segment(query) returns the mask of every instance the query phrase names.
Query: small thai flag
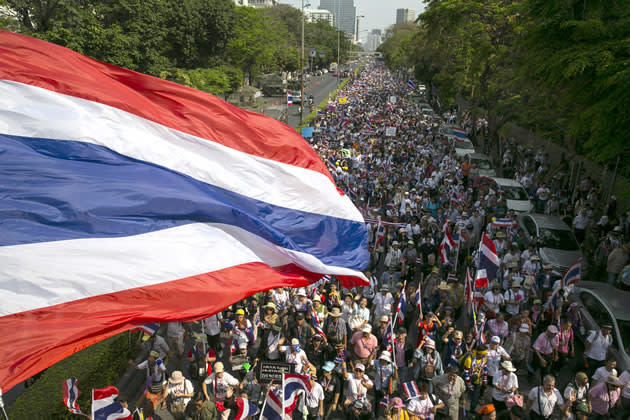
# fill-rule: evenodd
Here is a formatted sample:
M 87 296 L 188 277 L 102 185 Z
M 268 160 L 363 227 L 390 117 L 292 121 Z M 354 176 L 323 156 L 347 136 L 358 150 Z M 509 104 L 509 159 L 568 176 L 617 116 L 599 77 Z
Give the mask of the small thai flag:
M 313 328 L 315 329 L 317 333 L 322 335 L 325 339 L 327 337 L 326 336 L 317 316 L 317 313 L 311 307 L 311 315 Z
M 407 304 L 406 303 L 406 299 L 405 286 L 403 286 L 397 310 L 398 318 L 398 322 L 401 323 L 404 321 L 405 317 L 406 308 Z
M 453 133 L 455 140 L 455 141 L 460 142 L 468 138 L 467 137 L 466 131 L 460 128 L 454 127 L 453 129 Z
M 581 266 L 582 260 L 578 259 L 575 263 L 568 268 L 562 279 L 562 288 L 566 287 L 570 285 L 578 283 L 581 277 Z
M 70 378 L 62 383 L 62 387 L 63 401 L 64 403 L 71 413 L 76 414 L 83 415 L 83 414 L 78 405 L 77 401 L 80 394 L 79 390 L 77 386 L 78 380 L 75 378 Z
M 319 116 L 323 116 L 324 114 L 324 112 L 322 110 L 318 109 L 316 114 L 319 118 Z
M 411 382 L 407 382 L 403 383 L 403 389 L 407 400 L 413 399 L 415 398 L 419 398 L 420 394 L 420 392 L 417 385 L 415 381 L 409 381 Z
M 385 407 L 385 408 L 389 409 L 390 402 L 390 398 L 389 395 L 385 395 L 385 396 L 379 403 L 379 405 Z
M 415 84 L 412 80 L 408 80 L 407 84 L 410 89 L 414 90 L 416 89 L 416 85 Z
M 324 281 L 324 283 L 330 283 L 332 279 L 332 276 L 330 275 L 325 275 L 320 279 Z
M 293 103 L 293 95 L 289 92 L 287 92 L 287 106 L 291 106 Z
M 114 400 L 118 395 L 118 388 L 111 386 L 101 389 L 94 389 L 92 392 L 92 420 L 132 420 L 132 416 L 129 410 L 122 405 L 121 402 Z
M 150 336 L 151 336 L 156 333 L 158 329 L 160 324 L 156 323 L 151 323 L 153 324 L 146 324 L 139 327 L 137 329 L 144 332 L 146 334 Z
M 421 285 L 419 284 L 417 289 L 414 295 L 415 303 L 416 301 L 416 306 L 419 310 L 421 312 L 422 305 L 421 296 Z
M 458 281 L 458 279 L 455 273 L 451 272 L 452 273 L 449 273 L 447 278 L 447 282 L 453 282 L 457 283 Z
M 511 219 L 507 218 L 501 218 L 496 220 L 490 223 L 494 227 L 504 228 L 508 228 L 517 226 L 517 223 Z
M 244 420 L 248 418 L 252 417 L 258 414 L 259 410 L 257 406 L 249 400 L 239 397 L 238 396 L 235 400 L 238 410 L 234 420 Z

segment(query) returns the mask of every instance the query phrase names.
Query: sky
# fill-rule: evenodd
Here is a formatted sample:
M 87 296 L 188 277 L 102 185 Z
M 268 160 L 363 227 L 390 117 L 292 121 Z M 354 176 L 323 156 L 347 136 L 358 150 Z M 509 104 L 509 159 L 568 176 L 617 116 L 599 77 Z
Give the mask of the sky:
M 417 16 L 424 7 L 423 0 L 353 0 L 357 9 L 357 15 L 363 15 L 366 17 L 360 19 L 359 26 L 359 31 L 377 29 L 383 30 L 396 22 L 396 9 L 401 8 L 407 8 L 415 10 Z M 280 0 L 280 3 L 289 4 L 297 8 L 301 8 L 301 0 Z M 309 3 L 311 4 L 310 8 L 319 8 L 319 0 L 305 0 L 305 5 Z M 360 38 L 364 41 L 367 37 L 367 32 L 360 32 Z

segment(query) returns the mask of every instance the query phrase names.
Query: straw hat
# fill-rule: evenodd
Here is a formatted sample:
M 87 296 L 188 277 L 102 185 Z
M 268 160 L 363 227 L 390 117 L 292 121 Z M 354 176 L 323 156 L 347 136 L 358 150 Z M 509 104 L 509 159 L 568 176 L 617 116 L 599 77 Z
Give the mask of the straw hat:
M 505 238 L 505 233 L 501 231 L 500 231 L 495 234 L 496 239 L 497 238 Z
M 623 386 L 618 377 L 613 375 L 609 375 L 606 381 L 606 383 L 611 385 L 620 387 Z
M 340 307 L 333 307 L 329 314 L 329 316 L 334 317 L 340 317 L 342 314 L 339 308 Z
M 445 281 L 441 281 L 439 285 L 438 284 L 438 289 L 441 290 L 451 290 Z
M 184 377 L 181 371 L 173 371 L 170 378 L 168 380 L 169 383 L 172 384 L 179 384 L 183 382 L 184 381 Z

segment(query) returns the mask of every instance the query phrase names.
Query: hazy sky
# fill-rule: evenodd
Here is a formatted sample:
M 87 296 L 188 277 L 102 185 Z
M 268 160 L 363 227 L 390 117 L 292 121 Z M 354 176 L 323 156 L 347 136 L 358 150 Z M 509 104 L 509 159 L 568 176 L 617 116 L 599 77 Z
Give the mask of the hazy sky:
M 396 15 L 396 9 L 401 8 L 407 8 L 415 10 L 417 16 L 424 7 L 424 3 L 420 0 L 353 0 L 357 9 L 357 15 L 364 15 L 365 18 L 360 19 L 359 30 L 384 29 L 395 23 Z M 297 8 L 301 8 L 301 0 L 280 0 L 280 3 L 289 4 Z M 305 5 L 309 3 L 311 4 L 310 8 L 319 8 L 319 0 L 305 0 Z M 366 40 L 366 32 L 360 32 L 360 38 Z

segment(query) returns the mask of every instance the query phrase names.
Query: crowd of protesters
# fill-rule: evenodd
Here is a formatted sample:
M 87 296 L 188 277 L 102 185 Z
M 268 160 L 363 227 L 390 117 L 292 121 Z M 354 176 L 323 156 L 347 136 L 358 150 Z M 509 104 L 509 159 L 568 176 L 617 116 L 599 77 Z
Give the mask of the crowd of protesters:
M 318 117 L 311 143 L 329 165 L 334 179 L 363 213 L 369 230 L 370 265 L 365 273 L 370 285 L 342 291 L 333 276 L 303 289 L 280 288 L 256 294 L 202 321 L 201 325 L 170 323 L 144 340 L 150 351 L 149 359 L 133 367 L 146 372 L 146 414 L 163 404 L 177 419 L 233 419 L 236 409 L 235 396 L 263 405 L 267 388 L 257 379 L 260 363 L 275 361 L 289 363 L 293 372 L 309 376 L 312 388 L 293 411 L 293 418 L 344 419 L 544 419 L 628 418 L 630 403 L 630 372 L 618 372 L 608 349 L 613 345 L 612 326 L 604 324 L 594 331 L 585 331 L 579 306 L 568 293 L 557 295 L 552 308 L 547 302 L 562 275 L 540 261 L 536 244 L 524 248 L 517 225 L 493 226 L 493 220 L 517 220 L 501 191 L 474 181 L 469 160 L 455 156 L 453 140 L 444 135 L 447 122 L 455 122 L 468 131 L 483 132 L 485 122 L 468 120 L 449 113 L 425 120 L 419 104 L 427 99 L 376 61 L 368 63 Z M 570 191 L 564 162 L 556 169 L 547 154 L 506 141 L 498 168 L 504 175 L 519 180 L 529 192 L 538 212 L 562 217 L 580 242 L 589 277 L 623 286 L 627 272 L 630 213 L 622 214 L 614 198 L 601 204 L 602 187 L 586 176 Z M 487 286 L 471 291 L 465 286 L 467 274 L 474 278 L 478 244 L 484 234 L 493 240 L 501 266 Z M 446 232 L 457 239 L 455 248 L 445 252 L 439 247 Z M 186 369 L 167 372 L 165 358 L 181 360 Z M 585 342 L 584 354 L 577 354 L 578 337 Z M 560 384 L 560 371 L 572 373 Z M 185 336 L 196 343 L 187 351 Z

